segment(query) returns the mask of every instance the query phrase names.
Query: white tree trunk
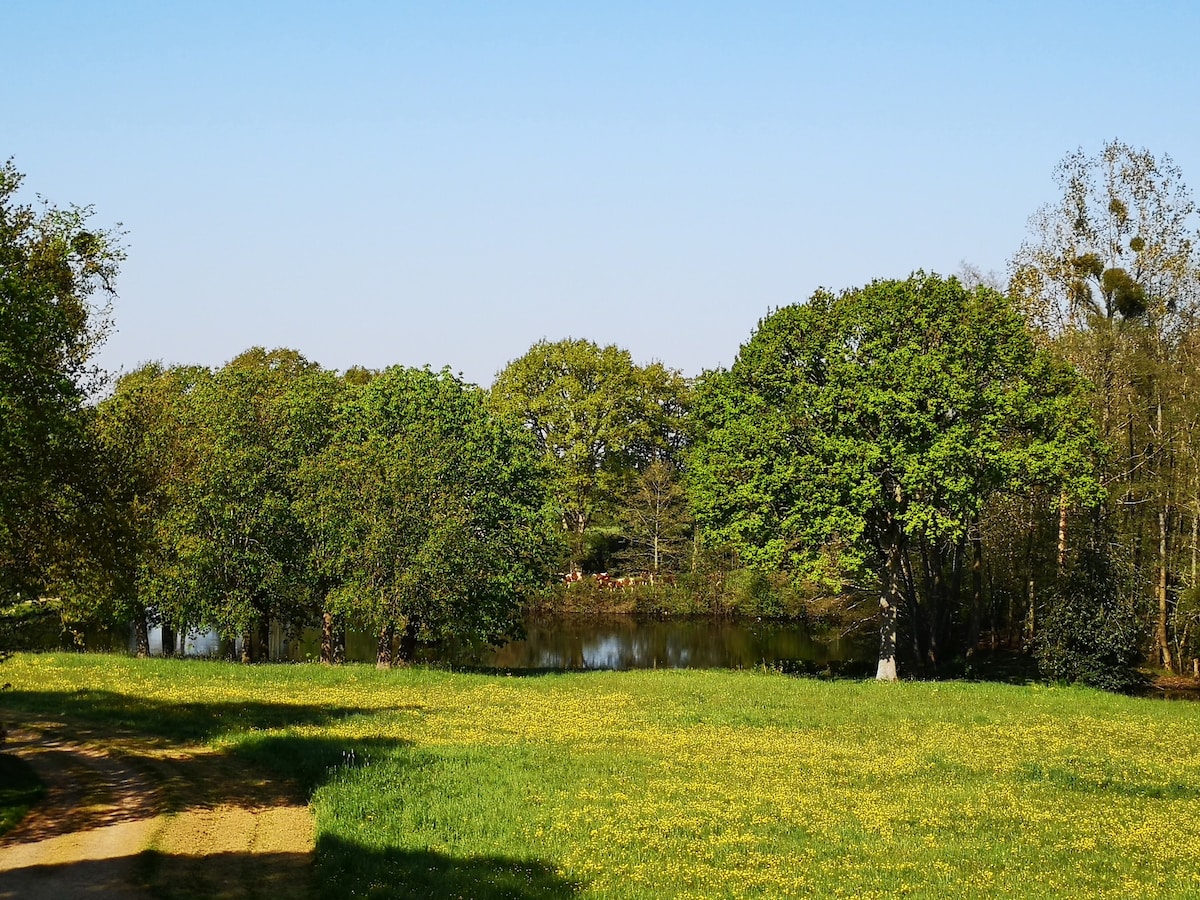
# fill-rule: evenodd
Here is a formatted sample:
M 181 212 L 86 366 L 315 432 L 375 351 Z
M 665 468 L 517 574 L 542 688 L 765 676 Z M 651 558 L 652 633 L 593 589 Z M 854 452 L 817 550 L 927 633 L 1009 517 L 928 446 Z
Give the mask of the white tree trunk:
M 876 679 L 882 681 L 897 681 L 896 650 L 896 609 L 886 592 L 880 596 L 880 647 Z

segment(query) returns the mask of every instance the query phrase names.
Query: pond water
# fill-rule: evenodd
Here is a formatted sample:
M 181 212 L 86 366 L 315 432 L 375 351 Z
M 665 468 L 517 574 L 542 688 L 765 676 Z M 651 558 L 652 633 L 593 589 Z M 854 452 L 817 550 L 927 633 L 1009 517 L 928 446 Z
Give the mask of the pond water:
M 816 634 L 800 622 L 715 619 L 646 620 L 629 617 L 531 617 L 524 622 L 525 636 L 498 647 L 481 648 L 449 644 L 421 647 L 416 662 L 452 667 L 510 670 L 619 670 L 665 668 L 753 668 L 763 666 L 790 672 L 866 673 L 873 670 L 877 638 L 873 635 Z M 278 627 L 272 637 L 272 656 L 296 661 L 315 660 L 319 654 L 319 631 L 311 627 L 290 638 Z M 26 630 L 16 649 L 81 648 L 55 623 Z M 132 651 L 132 632 L 115 629 L 88 631 L 85 643 L 87 650 Z M 354 662 L 374 662 L 377 642 L 372 634 L 351 631 L 346 640 L 347 659 Z M 229 648 L 209 631 L 188 635 L 186 655 L 197 656 L 227 655 Z M 161 630 L 151 629 L 151 654 L 162 653 Z
M 450 647 L 422 649 L 418 661 L 454 665 L 506 669 L 622 670 L 664 668 L 751 668 L 763 666 L 792 671 L 856 671 L 872 660 L 873 639 L 868 637 L 815 636 L 802 623 L 771 621 L 735 621 L 720 619 L 641 620 L 627 617 L 602 618 L 531 618 L 525 624 L 526 636 L 502 646 L 479 651 L 465 651 Z

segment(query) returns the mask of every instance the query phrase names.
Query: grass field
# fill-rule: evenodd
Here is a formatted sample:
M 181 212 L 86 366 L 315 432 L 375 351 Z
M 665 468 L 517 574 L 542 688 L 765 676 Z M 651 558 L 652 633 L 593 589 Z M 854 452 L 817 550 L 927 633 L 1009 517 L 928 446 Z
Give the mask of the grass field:
M 1084 689 L 968 683 L 898 683 L 804 680 L 771 673 L 672 671 L 503 677 L 417 669 L 383 673 L 367 667 L 257 666 L 68 655 L 21 655 L 4 665 L 3 718 L 66 725 L 99 742 L 134 735 L 146 749 L 198 745 L 299 779 L 310 793 L 318 831 L 318 875 L 329 897 L 934 897 L 1200 897 L 1200 705 L 1118 697 Z

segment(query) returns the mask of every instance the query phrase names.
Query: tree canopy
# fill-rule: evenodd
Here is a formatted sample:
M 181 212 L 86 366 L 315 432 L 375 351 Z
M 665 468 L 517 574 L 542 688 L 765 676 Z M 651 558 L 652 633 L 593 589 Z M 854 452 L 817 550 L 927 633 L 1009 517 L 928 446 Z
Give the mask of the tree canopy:
M 380 636 L 380 663 L 390 662 L 393 632 L 400 636 L 402 657 L 418 642 L 444 638 L 490 640 L 512 631 L 522 596 L 545 581 L 548 566 L 544 467 L 529 434 L 487 410 L 483 392 L 448 373 L 393 366 L 356 388 L 340 409 L 336 435 L 323 452 L 311 458 L 302 471 L 301 517 L 314 537 L 320 569 L 329 584 L 329 606 L 335 613 L 370 627 Z
M 84 447 L 87 437 L 83 404 L 90 391 L 99 386 L 98 374 L 89 361 L 109 326 L 109 303 L 123 253 L 117 231 L 93 228 L 91 207 L 22 204 L 16 198 L 23 179 L 10 160 L 0 167 L 0 601 L 37 595 L 64 548 L 63 541 L 81 507 L 94 503 L 91 477 L 84 464 L 91 457 Z
M 579 568 L 585 555 L 585 534 L 597 515 L 612 516 L 621 493 L 627 489 L 631 473 L 642 470 L 654 460 L 672 457 L 683 444 L 683 418 L 686 408 L 686 385 L 679 373 L 656 362 L 642 367 L 635 364 L 628 352 L 613 345 L 601 347 L 591 341 L 567 339 L 555 342 L 541 341 L 499 373 L 490 394 L 493 407 L 521 421 L 534 438 L 550 466 L 564 533 L 569 537 L 572 566 Z
M 752 566 L 790 571 L 800 578 L 860 585 L 873 580 L 880 592 L 883 621 L 880 676 L 895 677 L 895 613 L 903 607 L 914 663 L 932 671 L 950 654 L 969 551 L 984 505 L 991 496 L 1040 483 L 1094 497 L 1098 489 L 1088 470 L 1092 438 L 1085 419 L 1073 413 L 1081 397 L 1080 384 L 1070 371 L 1034 346 L 1024 322 L 1005 297 L 985 287 L 967 290 L 955 280 L 919 273 L 904 281 L 880 281 L 836 296 L 821 290 L 807 304 L 785 307 L 763 320 L 729 371 L 712 372 L 700 383 L 696 404 L 696 443 L 691 465 L 697 518 L 711 541 L 732 546 Z

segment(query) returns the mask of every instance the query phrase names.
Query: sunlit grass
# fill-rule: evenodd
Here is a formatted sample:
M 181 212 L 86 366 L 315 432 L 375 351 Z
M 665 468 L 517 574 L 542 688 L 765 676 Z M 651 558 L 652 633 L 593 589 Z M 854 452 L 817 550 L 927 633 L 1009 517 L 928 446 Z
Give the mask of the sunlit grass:
M 1115 696 L 1082 689 L 955 683 L 827 682 L 748 672 L 640 672 L 498 677 L 416 669 L 382 673 L 367 667 L 261 666 L 49 655 L 16 657 L 4 669 L 15 690 L 0 701 L 49 721 L 114 724 L 160 742 L 200 741 L 299 778 L 309 787 L 317 821 L 319 866 L 330 896 L 709 897 L 787 896 L 1192 897 L 1200 895 L 1200 706 Z

